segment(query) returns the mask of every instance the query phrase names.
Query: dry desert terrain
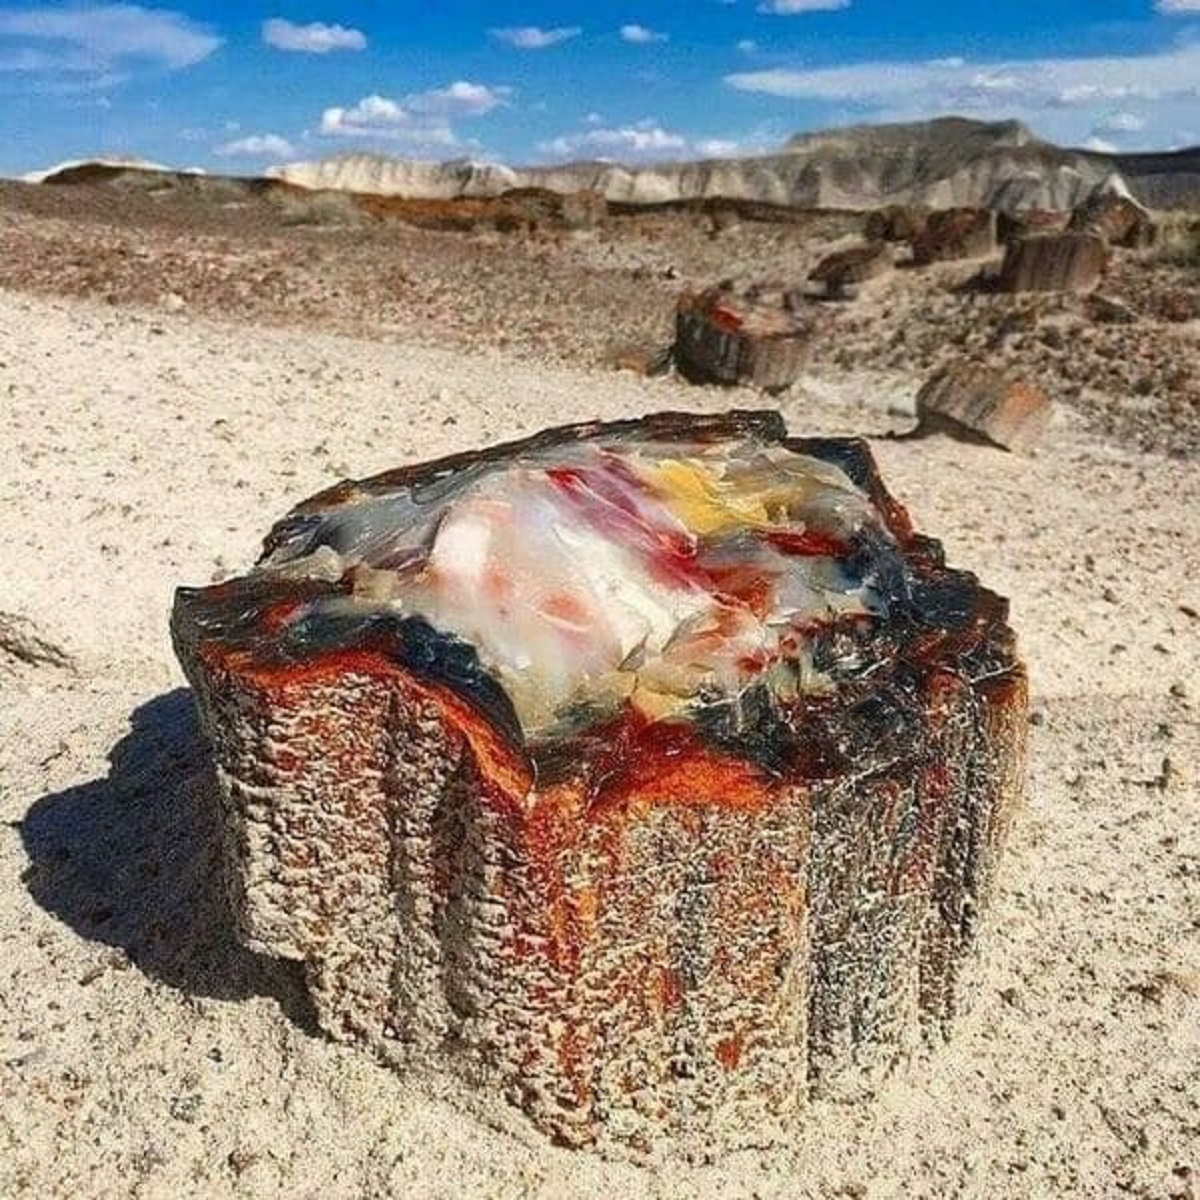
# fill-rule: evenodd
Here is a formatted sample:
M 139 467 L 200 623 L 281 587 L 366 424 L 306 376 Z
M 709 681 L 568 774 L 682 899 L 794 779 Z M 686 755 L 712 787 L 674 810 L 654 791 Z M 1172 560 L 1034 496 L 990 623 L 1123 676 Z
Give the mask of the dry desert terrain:
M 0 209 L 0 824 L 0 1196 L 999 1197 L 1200 1195 L 1200 591 L 1200 493 L 1194 400 L 1152 403 L 1120 388 L 1077 390 L 1055 365 L 1072 345 L 1038 332 L 1088 320 L 1073 299 L 1018 331 L 1015 361 L 1035 363 L 1060 402 L 1052 430 L 1030 458 L 938 437 L 897 441 L 881 435 L 906 426 L 938 330 L 973 337 L 1001 317 L 939 298 L 922 309 L 909 279 L 868 302 L 779 404 L 795 432 L 869 434 L 889 485 L 951 558 L 1009 597 L 1034 686 L 1029 783 L 975 971 L 976 1003 L 949 1041 L 896 1074 L 866 1106 L 811 1105 L 789 1143 L 707 1162 L 618 1162 L 548 1146 L 509 1113 L 480 1111 L 433 1076 L 399 1076 L 317 1032 L 295 973 L 237 947 L 214 889 L 214 819 L 204 788 L 204 750 L 166 631 L 173 587 L 243 571 L 270 522 L 298 499 L 338 479 L 568 421 L 670 408 L 760 406 L 763 398 L 614 369 L 608 342 L 661 343 L 680 272 L 718 271 L 729 244 L 697 233 L 689 260 L 669 238 L 582 239 L 506 252 L 493 236 L 395 232 L 391 260 L 345 229 L 237 231 L 69 212 L 64 201 L 29 191 Z M 1145 319 L 1138 342 L 1146 371 L 1196 368 L 1194 328 Z M 778 229 L 732 233 L 742 268 L 769 261 Z M 888 320 L 919 348 L 886 357 L 877 336 Z M 379 278 L 407 256 L 408 302 Z M 1115 348 L 1129 327 L 1096 326 L 1091 340 Z M 262 283 L 267 258 L 284 275 Z

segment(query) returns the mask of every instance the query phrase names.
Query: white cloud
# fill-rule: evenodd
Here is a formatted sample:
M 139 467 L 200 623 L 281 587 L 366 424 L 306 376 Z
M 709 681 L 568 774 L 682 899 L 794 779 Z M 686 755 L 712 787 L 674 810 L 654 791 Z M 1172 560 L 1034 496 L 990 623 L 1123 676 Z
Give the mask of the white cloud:
M 758 43 L 752 39 L 741 39 L 735 45 L 735 49 L 743 54 L 752 55 L 758 51 Z
M 758 6 L 758 12 L 777 15 L 795 15 L 813 12 L 838 11 L 849 7 L 852 0 L 764 0 Z
M 70 73 L 103 77 L 109 82 L 121 71 L 137 65 L 177 69 L 191 66 L 209 56 L 221 45 L 221 39 L 205 27 L 176 12 L 127 4 L 113 4 L 82 8 L 41 7 L 0 12 L 0 70 L 36 73 Z
M 482 116 L 504 103 L 511 89 L 490 87 L 465 81 L 457 81 L 444 88 L 409 95 L 398 100 L 375 94 L 364 97 L 352 107 L 329 107 L 323 111 L 318 131 L 325 136 L 381 139 L 445 149 L 462 145 L 450 123 L 453 118 Z
M 543 28 L 535 26 L 517 27 L 491 29 L 491 34 L 496 40 L 519 49 L 530 50 L 543 49 L 554 46 L 578 36 L 583 30 L 578 26 Z
M 539 153 L 554 159 L 562 159 L 586 157 L 632 162 L 697 157 L 730 157 L 762 148 L 761 139 L 757 135 L 746 142 L 721 138 L 694 138 L 665 128 L 654 120 L 644 120 L 634 124 L 610 128 L 593 127 L 565 134 L 538 145 Z
M 1131 112 L 1124 111 L 1114 113 L 1103 119 L 1095 128 L 1094 132 L 1101 134 L 1105 133 L 1122 134 L 1141 132 L 1146 129 L 1147 123 L 1145 119 Z
M 1179 129 L 1194 124 L 1200 93 L 1200 40 L 1182 40 L 1163 49 L 1141 54 L 1027 59 L 984 64 L 954 58 L 929 61 L 870 62 L 815 68 L 745 70 L 725 76 L 726 84 L 740 90 L 817 104 L 838 121 L 916 120 L 952 113 L 983 119 L 1019 118 L 1035 129 L 1038 135 L 1063 144 L 1080 144 L 1089 136 L 1120 132 L 1122 145 L 1151 148 L 1168 143 Z M 1098 130 L 1099 125 L 1112 113 L 1131 111 L 1144 121 L 1143 129 Z
M 407 97 L 404 103 L 409 110 L 416 114 L 450 116 L 477 116 L 486 114 L 503 104 L 511 93 L 511 89 L 504 87 L 494 88 L 465 81 L 456 81 L 445 88 L 432 90 Z
M 710 138 L 696 141 L 694 147 L 697 153 L 704 158 L 724 158 L 736 156 L 742 149 L 741 143 L 734 139 Z
M 1155 6 L 1156 11 L 1162 14 L 1171 15 L 1200 13 L 1200 0 L 1158 0 Z
M 664 42 L 668 40 L 668 34 L 656 31 L 637 23 L 621 25 L 619 32 L 623 41 L 633 44 L 648 44 Z
M 265 21 L 262 26 L 262 38 L 265 43 L 279 50 L 322 54 L 339 50 L 364 50 L 367 45 L 367 39 L 361 31 L 335 24 L 331 25 L 318 22 L 301 25 L 282 18 L 273 18 Z
M 676 153 L 689 149 L 689 142 L 683 135 L 666 130 L 654 122 L 644 121 L 633 125 L 617 128 L 593 128 L 583 132 L 562 135 L 548 142 L 541 143 L 538 148 L 541 152 L 557 157 L 577 156 L 583 154 L 605 157 L 639 158 Z
M 1117 152 L 1117 147 L 1111 142 L 1094 135 L 1088 138 L 1084 144 L 1085 149 L 1096 152 L 1109 154 Z
M 1200 43 L 1186 43 L 1155 54 L 1123 57 L 1065 58 L 1020 61 L 980 66 L 958 59 L 918 62 L 867 63 L 811 69 L 778 68 L 727 75 L 726 83 L 739 90 L 764 93 L 780 97 L 855 104 L 870 110 L 948 111 L 979 108 L 1000 102 L 1009 110 L 1016 100 L 1022 108 L 1086 105 L 1118 99 L 1156 100 L 1172 96 L 1195 96 L 1200 72 Z
M 230 141 L 216 147 L 213 153 L 223 157 L 248 157 L 282 159 L 295 157 L 296 151 L 290 142 L 277 134 L 257 134 Z

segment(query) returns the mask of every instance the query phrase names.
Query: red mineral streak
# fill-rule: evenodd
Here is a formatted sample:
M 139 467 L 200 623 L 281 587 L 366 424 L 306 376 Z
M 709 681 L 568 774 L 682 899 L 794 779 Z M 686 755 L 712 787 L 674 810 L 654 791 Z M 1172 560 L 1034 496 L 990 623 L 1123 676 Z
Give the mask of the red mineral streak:
M 589 815 L 600 816 L 622 806 L 672 804 L 699 807 L 709 805 L 755 811 L 769 802 L 773 782 L 749 762 L 720 753 L 704 743 L 694 728 L 686 721 L 652 722 L 634 710 L 628 710 L 624 717 L 598 734 L 598 742 L 606 747 L 594 758 L 589 784 Z
M 846 558 L 849 553 L 849 546 L 842 540 L 814 529 L 798 530 L 771 530 L 764 532 L 763 537 L 766 542 L 784 554 L 801 557 L 821 557 Z
M 732 333 L 738 333 L 742 328 L 743 322 L 740 316 L 731 309 L 721 306 L 713 306 L 708 313 L 709 319 L 723 329 Z
M 263 628 L 268 632 L 278 632 L 284 628 L 305 608 L 306 602 L 300 599 L 288 599 L 269 605 L 262 610 L 260 618 Z
M 766 618 L 770 611 L 773 583 L 758 570 L 752 567 L 713 568 L 709 573 L 714 593 L 718 598 L 736 606 L 744 607 L 761 619 Z
M 645 521 L 634 487 L 646 494 L 646 483 L 636 479 L 623 463 L 619 481 L 609 459 L 602 470 L 579 467 L 550 468 L 546 472 L 549 479 L 571 499 L 578 514 L 599 531 L 612 535 L 614 541 L 644 546 L 648 552 L 648 563 L 660 582 L 675 588 L 699 587 L 711 591 L 711 578 L 698 564 L 696 540 L 681 530 L 657 529 Z

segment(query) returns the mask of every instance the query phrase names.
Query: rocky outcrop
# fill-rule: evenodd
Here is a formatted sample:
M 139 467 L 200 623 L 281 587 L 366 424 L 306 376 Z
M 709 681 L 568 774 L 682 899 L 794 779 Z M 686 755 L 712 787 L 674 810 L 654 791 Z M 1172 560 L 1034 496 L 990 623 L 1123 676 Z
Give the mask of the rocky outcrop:
M 719 200 L 779 209 L 814 208 L 873 210 L 897 206 L 934 208 L 983 207 L 1014 213 L 1035 209 L 1069 211 L 1098 191 L 1126 194 L 1147 207 L 1200 208 L 1200 150 L 1163 154 L 1115 155 L 1062 148 L 1037 139 L 1020 122 L 981 122 L 952 117 L 918 123 L 852 127 L 796 136 L 776 154 L 639 166 L 602 161 L 526 167 L 474 161 L 425 162 L 367 154 L 351 154 L 271 168 L 269 176 L 305 187 L 423 200 L 482 199 L 525 187 L 567 193 L 596 193 L 615 205 L 641 206 Z M 59 182 L 81 181 L 95 174 L 82 162 L 27 177 Z M 99 165 L 123 167 L 117 160 Z
M 357 154 L 278 167 L 271 174 L 303 186 L 441 199 L 491 195 L 519 187 L 542 187 L 557 191 L 594 191 L 617 203 L 651 204 L 719 197 L 787 206 L 868 209 L 900 204 L 936 207 L 987 207 L 1009 212 L 1033 208 L 1070 210 L 1098 188 L 1125 190 L 1119 162 L 1110 157 L 1060 148 L 1038 140 L 1019 122 L 986 123 L 951 117 L 921 123 L 854 127 L 797 136 L 779 153 L 751 157 L 637 166 L 597 162 L 519 168 L 476 162 L 427 163 Z

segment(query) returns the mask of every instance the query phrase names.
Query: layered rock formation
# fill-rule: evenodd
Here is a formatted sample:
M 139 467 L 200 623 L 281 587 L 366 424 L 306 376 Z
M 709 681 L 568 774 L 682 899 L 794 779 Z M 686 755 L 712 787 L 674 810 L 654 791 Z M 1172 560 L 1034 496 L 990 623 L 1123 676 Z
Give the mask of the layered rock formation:
M 721 199 L 780 208 L 871 209 L 919 206 L 935 208 L 984 207 L 1002 212 L 1069 211 L 1098 191 L 1130 196 L 1148 208 L 1200 208 L 1200 149 L 1158 154 L 1111 154 L 1064 148 L 1040 140 L 1017 121 L 985 122 L 949 117 L 926 122 L 852 127 L 796 136 L 776 154 L 637 166 L 608 161 L 525 167 L 465 160 L 429 162 L 358 153 L 270 168 L 269 177 L 309 189 L 434 201 L 495 198 L 513 190 L 534 189 L 570 194 L 595 193 L 615 205 L 641 206 Z M 79 162 L 26 177 L 50 182 L 82 181 L 99 177 L 90 162 Z M 167 171 L 154 165 L 97 160 L 115 172 Z
M 1026 686 L 1002 600 L 944 564 L 938 544 L 915 534 L 860 441 L 789 439 L 777 415 L 740 413 L 717 418 L 665 414 L 619 425 L 566 427 L 514 444 L 343 484 L 303 504 L 271 532 L 260 567 L 243 579 L 177 594 L 172 631 L 213 749 L 233 895 L 243 936 L 253 949 L 303 960 L 323 1028 L 401 1062 L 430 1055 L 523 1108 L 541 1128 L 574 1145 L 612 1139 L 643 1147 L 667 1133 L 695 1144 L 762 1144 L 814 1089 L 857 1095 L 924 1031 L 940 1032 L 964 999 L 962 978 L 1021 781 Z
M 721 197 L 789 206 L 863 209 L 916 204 L 939 208 L 986 207 L 1003 211 L 1072 209 L 1099 188 L 1132 193 L 1140 202 L 1154 206 L 1200 206 L 1200 151 L 1158 155 L 1111 155 L 1061 148 L 1036 138 L 1019 121 L 981 122 L 952 117 L 917 123 L 853 127 L 796 136 L 778 153 L 752 157 L 635 166 L 597 162 L 519 168 L 467 161 L 432 163 L 357 154 L 282 166 L 271 173 L 306 187 L 445 199 L 496 195 L 517 187 L 538 187 L 565 192 L 594 191 L 614 202 L 648 204 Z

